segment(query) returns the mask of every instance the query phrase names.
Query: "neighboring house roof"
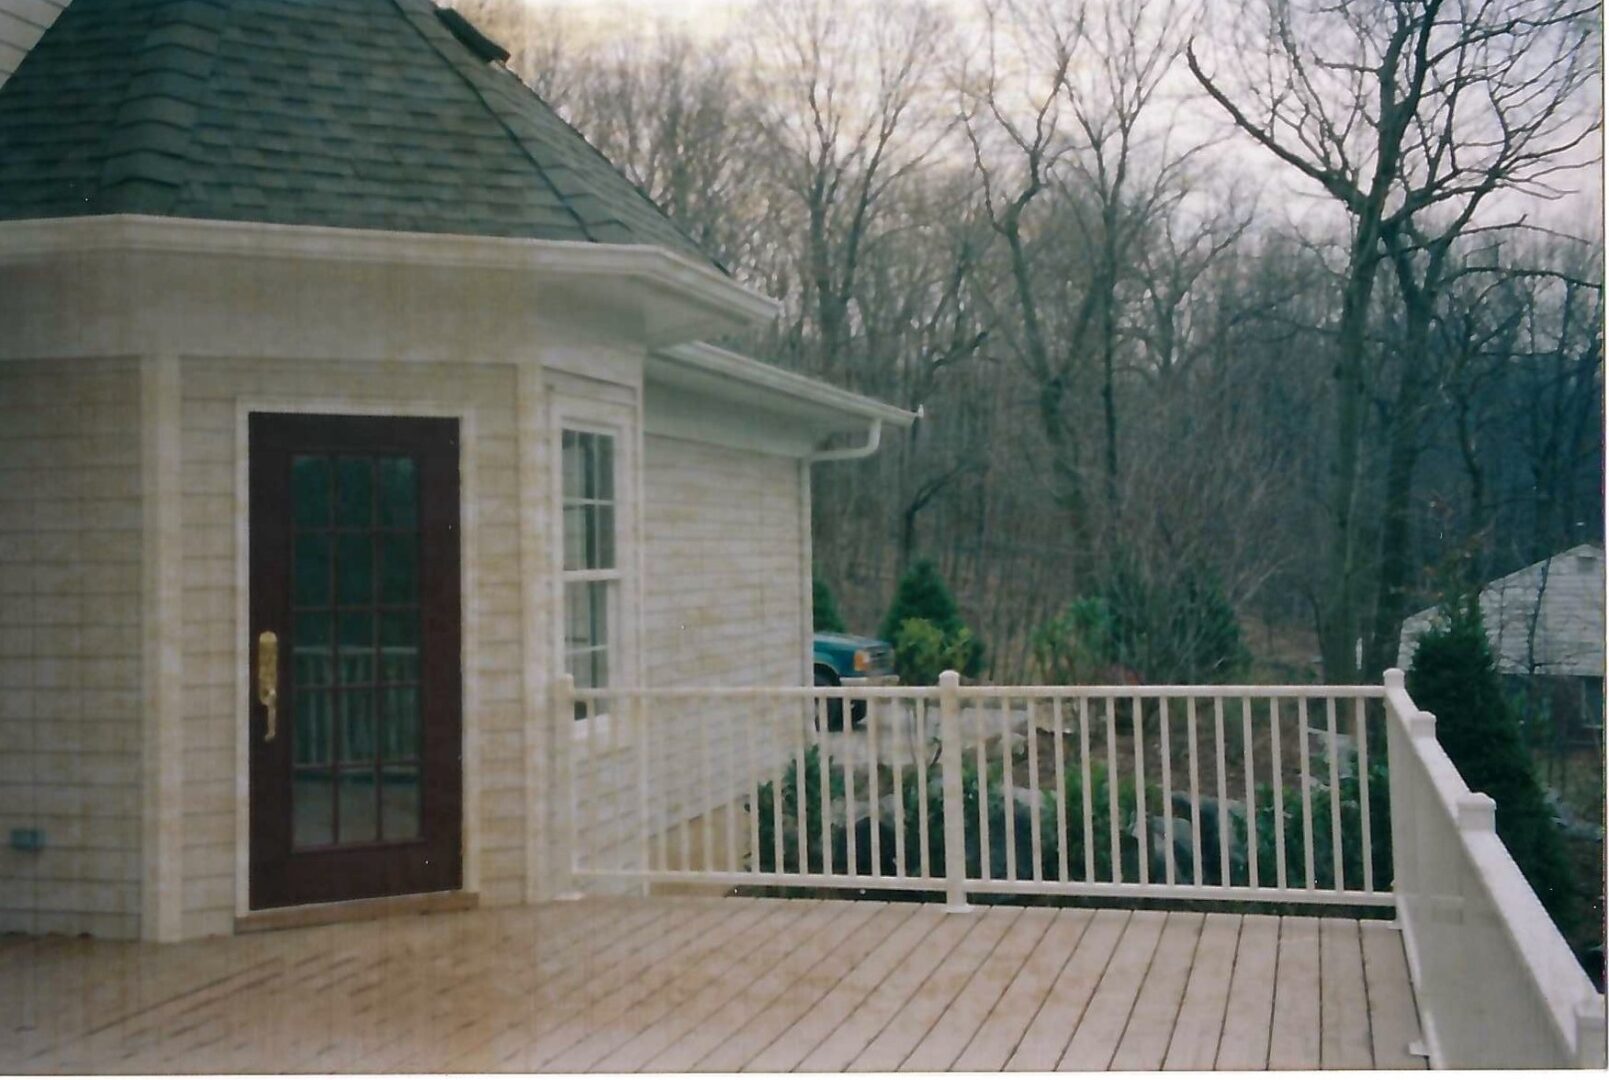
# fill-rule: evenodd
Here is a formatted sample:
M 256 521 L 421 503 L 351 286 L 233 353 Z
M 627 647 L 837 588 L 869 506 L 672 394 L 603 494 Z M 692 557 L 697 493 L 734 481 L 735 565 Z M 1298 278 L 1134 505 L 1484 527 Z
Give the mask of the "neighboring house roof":
M 1480 593 L 1480 607 L 1500 673 L 1603 677 L 1605 670 L 1605 587 L 1604 548 L 1585 543 L 1488 583 Z M 1398 665 L 1407 669 L 1419 637 L 1433 623 L 1438 609 L 1426 609 L 1404 621 Z
M 73 0 L 0 86 L 0 220 L 121 214 L 660 246 L 710 265 L 710 260 L 661 210 L 508 70 L 474 46 L 473 34 L 451 30 L 428 0 Z M 19 0 L 0 0 L 10 12 Z

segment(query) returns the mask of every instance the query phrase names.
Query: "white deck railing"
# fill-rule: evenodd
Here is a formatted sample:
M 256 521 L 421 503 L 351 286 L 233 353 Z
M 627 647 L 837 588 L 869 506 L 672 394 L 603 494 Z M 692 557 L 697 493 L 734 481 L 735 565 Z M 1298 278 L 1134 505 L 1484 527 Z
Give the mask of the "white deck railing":
M 1436 739 L 1434 715 L 1418 710 L 1405 691 L 1403 672 L 1394 669 L 1385 674 L 1397 912 L 1431 1063 L 1450 1068 L 1605 1066 L 1605 999 L 1592 985 L 1495 831 L 1495 804 L 1488 796 L 1471 792 Z
M 1387 797 L 1378 774 L 1380 687 L 962 687 L 948 674 L 938 687 L 616 689 L 580 692 L 561 686 L 558 716 L 571 716 L 578 702 L 586 718 L 568 745 L 574 876 L 579 879 L 944 892 L 953 907 L 971 895 L 1025 894 L 1223 899 L 1388 906 L 1383 825 L 1372 820 Z M 842 713 L 859 724 L 834 724 Z

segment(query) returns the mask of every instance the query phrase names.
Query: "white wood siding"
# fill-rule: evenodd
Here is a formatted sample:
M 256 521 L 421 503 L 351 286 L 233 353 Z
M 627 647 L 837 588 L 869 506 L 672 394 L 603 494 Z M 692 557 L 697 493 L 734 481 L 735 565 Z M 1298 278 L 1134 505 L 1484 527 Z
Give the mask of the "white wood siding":
M 0 87 L 4 84 L 28 53 L 67 5 L 68 0 L 0 0 Z
M 140 384 L 137 364 L 128 360 L 72 363 L 29 363 L 0 366 L 0 931 L 79 933 L 131 938 L 139 933 L 141 816 L 142 590 Z M 44 850 L 24 853 L 9 847 L 12 829 L 43 829 Z
M 801 685 L 807 669 L 806 610 L 808 520 L 803 516 L 802 463 L 798 460 L 658 435 L 644 438 L 643 682 L 649 686 Z M 771 759 L 793 716 L 759 715 L 739 702 L 659 704 L 649 722 L 649 760 L 665 798 L 648 809 L 654 833 L 739 798 L 740 754 Z M 637 865 L 639 853 L 617 848 L 636 829 L 639 818 L 635 751 L 640 733 L 620 725 L 622 745 L 614 768 L 604 767 L 581 776 L 578 806 L 584 844 L 623 865 Z M 701 730 L 710 733 L 707 746 L 694 735 Z M 704 726 L 692 722 L 696 711 L 706 718 Z M 670 844 L 674 859 L 680 836 Z
M 1605 674 L 1604 549 L 1593 545 L 1582 545 L 1490 582 L 1481 592 L 1479 605 L 1501 673 L 1601 677 Z M 1404 623 L 1398 666 L 1409 667 L 1419 636 L 1432 624 L 1436 613 L 1433 608 L 1416 614 Z

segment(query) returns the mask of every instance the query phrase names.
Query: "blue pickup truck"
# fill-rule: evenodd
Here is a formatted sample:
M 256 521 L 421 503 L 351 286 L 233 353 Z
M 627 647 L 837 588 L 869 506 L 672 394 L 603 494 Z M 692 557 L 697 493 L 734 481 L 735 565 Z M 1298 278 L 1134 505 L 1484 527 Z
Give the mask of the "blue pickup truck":
M 887 685 L 896 682 L 893 648 L 888 642 L 872 638 L 838 633 L 816 632 L 813 639 L 814 685 L 820 687 L 868 685 Z M 843 702 L 835 700 L 827 703 L 828 730 L 842 730 Z M 866 701 L 851 701 L 851 723 L 859 725 L 865 716 Z

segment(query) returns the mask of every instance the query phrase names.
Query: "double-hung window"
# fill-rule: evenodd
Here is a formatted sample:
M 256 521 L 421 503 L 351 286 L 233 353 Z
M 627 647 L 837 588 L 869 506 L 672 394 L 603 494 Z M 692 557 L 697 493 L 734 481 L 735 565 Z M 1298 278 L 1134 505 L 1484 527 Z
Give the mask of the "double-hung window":
M 564 429 L 561 448 L 563 547 L 564 657 L 566 669 L 574 678 L 577 689 L 594 689 L 608 686 L 615 647 L 614 627 L 619 621 L 621 572 L 617 552 L 616 454 L 614 436 L 593 431 Z M 585 718 L 585 704 L 577 703 L 576 719 Z

